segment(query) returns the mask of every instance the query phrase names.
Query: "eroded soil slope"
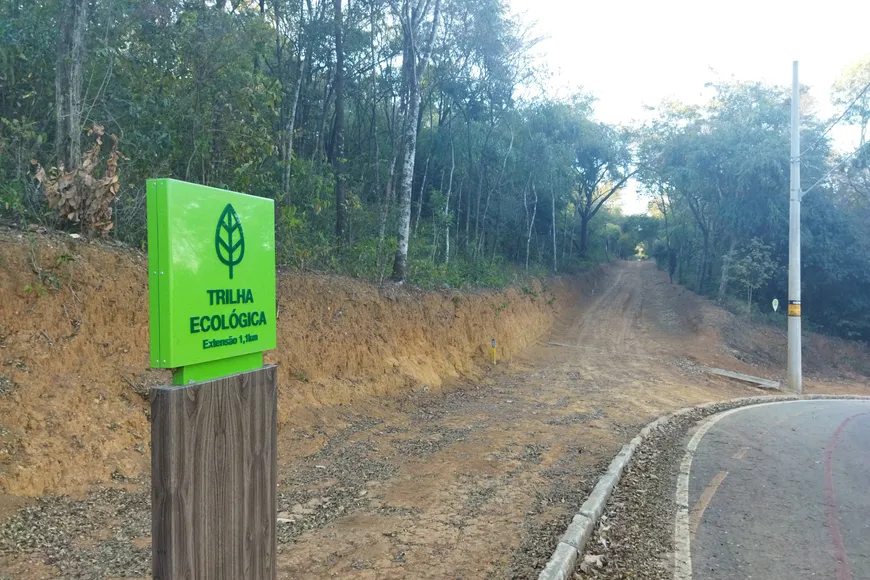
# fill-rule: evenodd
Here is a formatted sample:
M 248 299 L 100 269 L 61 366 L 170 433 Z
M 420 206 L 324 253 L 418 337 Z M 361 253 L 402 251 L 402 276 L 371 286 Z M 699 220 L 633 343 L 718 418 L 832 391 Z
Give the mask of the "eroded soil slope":
M 139 251 L 79 241 L 63 235 L 52 236 L 0 231 L 0 491 L 10 495 L 81 492 L 93 483 L 135 479 L 149 471 L 149 409 L 147 398 L 150 386 L 169 382 L 168 372 L 148 369 L 148 306 L 145 256 Z M 415 386 L 440 387 L 444 381 L 475 374 L 482 363 L 486 367 L 490 339 L 497 336 L 501 356 L 509 359 L 551 326 L 560 303 L 570 302 L 579 292 L 579 284 L 554 282 L 552 287 L 477 293 L 425 292 L 393 287 L 383 291 L 367 283 L 334 277 L 280 273 L 278 285 L 278 349 L 268 354 L 268 361 L 279 364 L 280 424 L 309 422 L 309 413 L 323 405 L 349 405 L 360 397 L 404 391 Z

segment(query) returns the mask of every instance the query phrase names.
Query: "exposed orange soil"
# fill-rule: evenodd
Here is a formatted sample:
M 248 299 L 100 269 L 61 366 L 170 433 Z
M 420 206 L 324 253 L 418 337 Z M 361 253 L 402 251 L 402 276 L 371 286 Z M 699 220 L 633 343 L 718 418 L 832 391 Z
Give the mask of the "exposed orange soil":
M 168 372 L 148 369 L 148 306 L 145 256 L 138 251 L 78 241 L 63 235 L 46 236 L 0 231 L 0 491 L 13 495 L 83 492 L 90 484 L 117 479 L 134 479 L 150 470 L 148 388 L 170 381 Z M 474 293 L 426 292 L 394 287 L 382 290 L 363 282 L 334 277 L 280 273 L 278 285 L 278 349 L 269 353 L 266 360 L 279 364 L 280 424 L 306 422 L 309 413 L 323 405 L 348 405 L 362 396 L 387 394 L 422 385 L 435 389 L 462 376 L 475 375 L 487 360 L 491 337 L 498 338 L 500 356 L 510 358 L 550 327 L 557 311 L 556 294 L 567 302 L 573 294 L 569 282 L 557 282 L 547 290 L 538 285 L 524 293 L 516 290 Z

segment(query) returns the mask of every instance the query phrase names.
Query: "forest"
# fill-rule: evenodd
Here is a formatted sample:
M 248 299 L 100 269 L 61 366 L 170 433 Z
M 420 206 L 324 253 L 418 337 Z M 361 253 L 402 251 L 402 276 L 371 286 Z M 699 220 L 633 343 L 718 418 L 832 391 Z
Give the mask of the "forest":
M 595 118 L 595 96 L 578 86 L 569 97 L 553 97 L 550 90 L 553 73 L 533 55 L 540 38 L 503 0 L 1 0 L 0 5 L 0 216 L 6 225 L 52 227 L 141 247 L 145 242 L 145 180 L 170 177 L 275 199 L 278 259 L 282 267 L 332 272 L 382 283 L 404 282 L 430 288 L 508 285 L 525 277 L 578 272 L 610 259 L 655 259 L 673 280 L 738 310 L 769 316 L 771 299 L 786 300 L 789 169 L 789 88 L 711 78 L 703 105 L 667 101 L 652 108 L 648 121 L 607 124 Z M 870 55 L 854 62 L 831 90 L 839 118 L 821 118 L 808 91 L 802 96 L 803 300 L 805 317 L 811 327 L 848 338 L 870 340 L 870 147 L 865 145 L 870 116 Z M 833 147 L 830 130 L 836 123 L 854 125 L 861 136 L 858 149 L 842 153 Z M 617 199 L 631 188 L 641 191 L 649 203 L 645 215 L 623 215 Z

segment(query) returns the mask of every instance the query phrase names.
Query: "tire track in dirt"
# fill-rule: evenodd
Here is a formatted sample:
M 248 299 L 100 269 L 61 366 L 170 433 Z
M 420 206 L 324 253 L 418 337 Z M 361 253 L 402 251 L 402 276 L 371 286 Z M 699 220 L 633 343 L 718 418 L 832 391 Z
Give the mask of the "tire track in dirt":
M 644 282 L 643 269 L 636 264 L 627 263 L 608 273 L 597 283 L 593 301 L 587 305 L 578 313 L 575 321 L 564 335 L 554 333 L 554 340 L 578 346 L 591 345 L 613 354 L 624 354 L 627 348 L 634 352 L 638 352 L 638 345 L 634 344 L 635 331 L 639 324 L 644 296 L 643 290 Z

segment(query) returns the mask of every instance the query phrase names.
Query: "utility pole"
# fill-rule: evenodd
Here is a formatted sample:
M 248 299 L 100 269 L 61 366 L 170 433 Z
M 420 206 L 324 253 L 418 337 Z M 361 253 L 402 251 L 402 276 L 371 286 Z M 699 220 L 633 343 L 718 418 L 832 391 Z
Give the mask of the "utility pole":
M 798 61 L 793 62 L 793 86 L 791 108 L 791 146 L 789 247 L 788 319 L 788 380 L 790 389 L 797 394 L 802 393 L 801 326 L 801 283 L 800 210 L 801 196 L 800 173 L 800 113 L 799 109 L 800 89 L 798 78 Z

